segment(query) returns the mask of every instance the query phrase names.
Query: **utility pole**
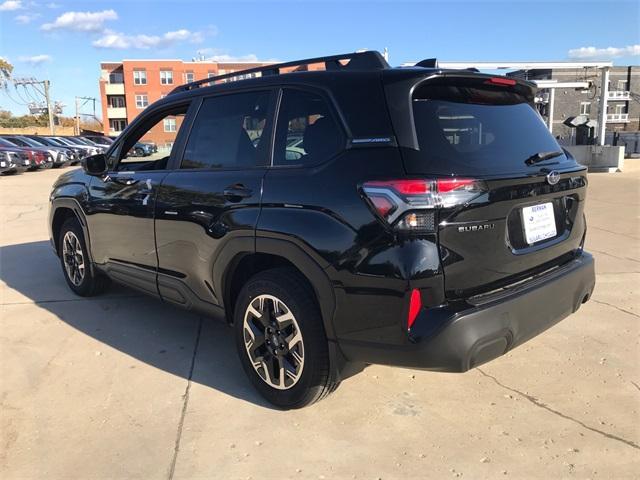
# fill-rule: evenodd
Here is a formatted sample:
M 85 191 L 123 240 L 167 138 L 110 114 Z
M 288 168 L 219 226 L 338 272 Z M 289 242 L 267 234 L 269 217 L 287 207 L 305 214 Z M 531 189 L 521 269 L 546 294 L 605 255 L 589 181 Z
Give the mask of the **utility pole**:
M 93 116 L 95 119 L 95 113 L 96 97 L 89 97 L 75 96 L 75 134 L 80 136 L 80 110 L 81 106 L 85 104 L 89 101 L 93 101 Z M 85 100 L 82 104 L 80 104 L 80 100 Z
M 555 88 L 550 88 L 549 91 L 548 114 L 548 127 L 549 131 L 553 134 L 553 128 L 555 100 Z
M 597 144 L 602 146 L 605 145 L 606 126 L 607 116 L 608 95 L 609 73 L 609 67 L 605 67 L 601 69 L 600 107 L 598 118 Z
M 44 89 L 44 93 L 48 114 L 50 133 L 51 135 L 55 135 L 54 114 L 50 96 L 50 80 L 43 80 Z
M 29 107 L 32 114 L 37 112 L 42 113 L 46 107 L 48 114 L 48 120 L 51 135 L 55 135 L 54 106 L 52 103 L 50 95 L 50 81 L 48 80 L 39 81 L 34 78 L 14 78 L 13 81 L 14 86 L 20 85 L 26 87 L 28 85 L 32 87 L 37 93 L 43 96 L 45 100 L 44 104 L 38 101 L 29 104 Z M 43 90 L 37 87 L 42 86 Z
M 79 97 L 75 96 L 75 123 L 74 134 L 76 135 L 80 135 L 80 126 L 79 105 Z

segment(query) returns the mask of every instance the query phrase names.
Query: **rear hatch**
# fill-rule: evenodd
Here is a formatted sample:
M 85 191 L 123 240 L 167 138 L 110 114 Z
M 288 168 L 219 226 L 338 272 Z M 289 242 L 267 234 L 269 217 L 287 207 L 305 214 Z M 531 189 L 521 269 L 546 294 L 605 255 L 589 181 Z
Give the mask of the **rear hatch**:
M 444 273 L 446 294 L 448 298 L 468 297 L 501 288 L 567 262 L 581 251 L 585 230 L 583 211 L 586 188 L 586 170 L 558 145 L 532 104 L 534 91 L 531 85 L 506 78 L 471 74 L 467 76 L 459 74 L 436 76 L 420 82 L 412 91 L 410 111 L 413 121 L 415 145 L 411 148 L 402 148 L 404 166 L 409 177 L 448 178 L 458 179 L 461 187 L 472 186 L 475 194 L 463 196 L 464 201 L 453 205 L 443 203 L 437 212 L 437 232 Z

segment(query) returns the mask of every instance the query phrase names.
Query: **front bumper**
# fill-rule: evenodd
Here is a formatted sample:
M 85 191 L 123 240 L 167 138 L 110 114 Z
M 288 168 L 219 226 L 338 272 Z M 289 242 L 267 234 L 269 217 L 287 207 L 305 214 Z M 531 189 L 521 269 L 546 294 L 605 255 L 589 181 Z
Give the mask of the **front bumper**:
M 594 258 L 584 251 L 580 256 L 559 268 L 510 290 L 486 298 L 460 311 L 454 311 L 448 307 L 421 311 L 413 327 L 407 345 L 389 345 L 366 342 L 339 342 L 345 356 L 349 361 L 383 364 L 446 372 L 463 372 L 496 358 L 531 339 L 577 310 L 591 295 L 595 285 Z

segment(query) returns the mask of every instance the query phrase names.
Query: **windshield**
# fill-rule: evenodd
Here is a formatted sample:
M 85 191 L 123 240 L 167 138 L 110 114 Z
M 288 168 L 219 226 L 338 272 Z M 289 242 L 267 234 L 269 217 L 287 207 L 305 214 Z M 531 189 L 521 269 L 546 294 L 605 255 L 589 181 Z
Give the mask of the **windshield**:
M 57 137 L 55 138 L 50 138 L 51 141 L 58 144 L 65 146 L 75 146 L 75 144 L 67 139 Z
M 65 147 L 67 146 L 59 142 L 57 142 L 52 138 L 38 138 L 37 140 L 33 139 L 34 141 L 42 143 L 44 145 L 48 145 L 56 147 Z
M 48 146 L 45 142 L 37 141 L 28 137 L 22 137 L 18 140 L 22 140 L 22 142 L 30 146 L 37 147 Z
M 0 145 L 7 147 L 13 147 L 18 146 L 14 143 L 13 143 L 10 141 L 0 137 Z
M 92 136 L 91 141 L 97 144 L 104 145 L 112 145 L 110 144 L 114 141 L 106 137 L 93 137 Z

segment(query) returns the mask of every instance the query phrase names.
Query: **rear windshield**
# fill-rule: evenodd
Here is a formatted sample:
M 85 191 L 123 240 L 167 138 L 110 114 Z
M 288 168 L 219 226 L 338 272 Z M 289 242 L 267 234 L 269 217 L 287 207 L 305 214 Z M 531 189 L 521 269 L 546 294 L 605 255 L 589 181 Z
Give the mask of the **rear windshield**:
M 539 115 L 529 103 L 525 103 L 522 98 L 508 92 L 502 94 L 494 90 L 466 89 L 445 92 L 436 87 L 429 96 L 416 94 L 413 99 L 413 114 L 420 152 L 412 155 L 407 168 L 413 173 L 438 173 L 464 175 L 486 175 L 521 172 L 534 168 L 568 161 L 564 154 L 529 167 L 524 161 L 537 153 L 562 151 Z

